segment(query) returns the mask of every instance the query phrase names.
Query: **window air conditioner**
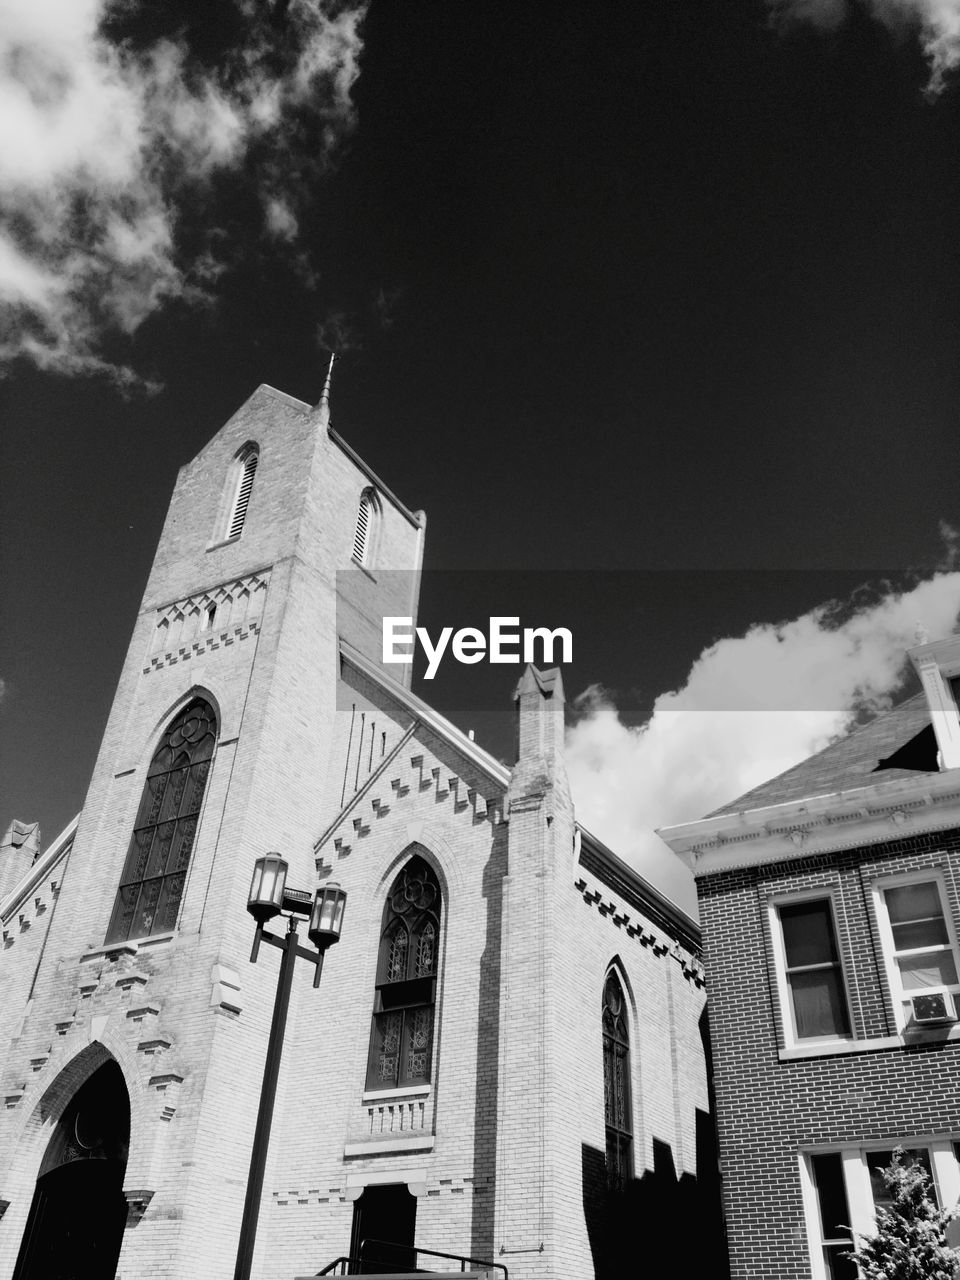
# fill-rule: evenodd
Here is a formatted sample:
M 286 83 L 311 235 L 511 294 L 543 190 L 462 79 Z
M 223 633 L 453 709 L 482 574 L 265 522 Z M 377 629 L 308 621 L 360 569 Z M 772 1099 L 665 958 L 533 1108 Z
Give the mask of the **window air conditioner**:
M 945 992 L 937 992 L 912 997 L 910 1003 L 912 1010 L 913 1021 L 918 1024 L 930 1024 L 956 1021 L 956 1014 L 952 994 Z

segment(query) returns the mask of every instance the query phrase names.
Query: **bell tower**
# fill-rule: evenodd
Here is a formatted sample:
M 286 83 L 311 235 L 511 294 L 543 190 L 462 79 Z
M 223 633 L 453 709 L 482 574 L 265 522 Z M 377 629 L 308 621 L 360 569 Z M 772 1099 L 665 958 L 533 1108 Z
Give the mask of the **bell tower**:
M 250 921 L 245 909 L 253 861 L 263 851 L 282 849 L 294 884 L 312 888 L 316 875 L 311 844 L 324 825 L 323 786 L 336 713 L 340 640 L 379 664 L 382 615 L 416 615 L 426 517 L 408 510 L 331 426 L 327 386 L 317 407 L 262 385 L 179 473 L 68 862 L 56 874 L 58 898 L 24 1011 L 2 1069 L 7 1079 L 24 1079 L 23 1115 L 34 1115 L 34 1090 L 56 1089 L 88 1049 L 121 1064 L 130 1095 L 132 1122 L 124 1192 L 147 1218 L 125 1236 L 119 1270 L 129 1250 L 133 1274 L 149 1234 L 173 1275 L 189 1274 L 196 1258 L 211 1256 L 211 1229 L 223 1234 L 223 1256 L 207 1275 L 231 1275 L 271 1006 L 271 967 L 249 965 Z M 0 1186 L 33 1186 L 39 1173 L 9 1111 L 6 1131 L 0 1121 Z M 9 1205 L 6 1237 L 20 1236 L 30 1197 Z M 146 1208 L 160 1191 L 164 1212 L 154 1222 Z M 389 666 L 387 676 L 409 680 L 409 667 Z M 13 1265 L 0 1240 L 0 1273 Z M 50 1026 L 61 1028 L 51 1047 Z

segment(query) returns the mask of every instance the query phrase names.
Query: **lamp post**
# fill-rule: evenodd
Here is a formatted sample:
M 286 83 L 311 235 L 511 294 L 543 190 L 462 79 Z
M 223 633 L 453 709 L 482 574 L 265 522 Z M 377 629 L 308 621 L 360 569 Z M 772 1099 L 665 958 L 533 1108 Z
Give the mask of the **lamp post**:
M 256 962 L 261 942 L 280 948 L 282 954 L 252 1151 L 234 1276 L 234 1280 L 250 1280 L 258 1218 L 289 1001 L 296 958 L 300 956 L 315 965 L 313 988 L 319 987 L 324 954 L 339 939 L 347 893 L 334 882 L 318 888 L 312 899 L 309 893 L 286 888 L 287 862 L 275 852 L 256 859 L 247 908 L 257 922 L 250 963 Z M 281 938 L 266 931 L 264 925 L 277 914 L 286 914 L 288 921 L 285 937 Z M 299 944 L 297 929 L 300 916 L 309 918 L 308 936 L 316 950 L 309 950 Z

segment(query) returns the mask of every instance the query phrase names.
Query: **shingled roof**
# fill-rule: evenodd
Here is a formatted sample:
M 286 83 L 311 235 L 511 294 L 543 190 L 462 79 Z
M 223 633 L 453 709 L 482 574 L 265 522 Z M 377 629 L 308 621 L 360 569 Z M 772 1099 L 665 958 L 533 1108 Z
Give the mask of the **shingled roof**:
M 709 817 L 737 813 L 816 796 L 850 791 L 884 781 L 917 776 L 918 772 L 938 772 L 937 747 L 926 698 L 922 692 L 860 727 L 808 759 L 714 811 Z

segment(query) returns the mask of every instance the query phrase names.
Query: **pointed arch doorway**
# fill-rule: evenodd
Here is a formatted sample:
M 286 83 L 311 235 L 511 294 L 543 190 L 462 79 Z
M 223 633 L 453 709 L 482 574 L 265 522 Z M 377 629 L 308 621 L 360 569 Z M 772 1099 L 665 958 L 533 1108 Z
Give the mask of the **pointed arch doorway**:
M 130 1119 L 129 1095 L 118 1063 L 111 1059 L 98 1068 L 78 1090 L 65 1109 L 48 1144 L 38 1176 L 13 1280 L 114 1280 L 128 1210 L 122 1190 L 129 1141 Z

